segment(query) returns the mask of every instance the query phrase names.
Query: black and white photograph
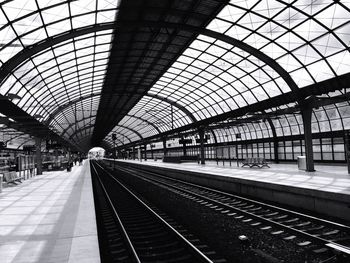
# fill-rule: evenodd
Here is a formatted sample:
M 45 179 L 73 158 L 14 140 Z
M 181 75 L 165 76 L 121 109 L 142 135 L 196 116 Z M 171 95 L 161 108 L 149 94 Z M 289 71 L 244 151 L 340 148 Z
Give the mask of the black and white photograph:
M 0 0 L 0 263 L 319 263 L 350 263 L 350 0 Z

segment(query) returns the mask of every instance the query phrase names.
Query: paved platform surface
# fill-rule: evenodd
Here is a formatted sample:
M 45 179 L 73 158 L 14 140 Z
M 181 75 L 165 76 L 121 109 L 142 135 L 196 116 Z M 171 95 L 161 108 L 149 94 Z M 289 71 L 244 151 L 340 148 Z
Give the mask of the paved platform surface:
M 60 171 L 48 172 L 25 181 L 21 184 L 4 188 L 0 196 L 0 263 L 6 263 L 10 262 L 19 263 L 41 262 L 45 263 L 56 262 L 85 263 L 100 262 L 95 214 L 89 165 L 87 160 L 83 166 L 74 166 L 72 172 Z
M 298 171 L 297 164 L 270 164 L 271 168 L 261 168 L 237 167 L 236 162 L 232 162 L 232 167 L 226 161 L 224 166 L 220 161 L 218 166 L 215 162 L 210 161 L 203 165 L 195 163 L 180 163 L 182 164 L 165 163 L 161 161 L 157 161 L 149 160 L 141 162 L 137 160 L 119 160 L 117 161 L 131 162 L 140 164 L 171 168 L 195 172 L 211 174 L 261 182 L 309 189 L 350 195 L 350 176 L 347 172 L 347 167 L 344 165 L 315 165 L 316 172 L 307 172 L 299 170 Z

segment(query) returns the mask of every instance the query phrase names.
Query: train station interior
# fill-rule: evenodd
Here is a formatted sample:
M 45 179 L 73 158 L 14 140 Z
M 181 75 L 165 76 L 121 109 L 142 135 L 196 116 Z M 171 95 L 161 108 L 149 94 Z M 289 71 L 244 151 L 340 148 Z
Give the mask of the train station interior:
M 350 260 L 350 0 L 51 0 L 0 0 L 0 263 L 63 262 L 75 263 L 136 262 L 345 263 Z

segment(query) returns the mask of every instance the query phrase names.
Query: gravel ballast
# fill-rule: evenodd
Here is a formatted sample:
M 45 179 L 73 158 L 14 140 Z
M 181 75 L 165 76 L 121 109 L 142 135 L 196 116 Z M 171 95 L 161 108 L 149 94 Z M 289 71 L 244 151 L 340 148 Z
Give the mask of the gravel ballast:
M 261 230 L 257 227 L 250 226 L 249 222 L 243 223 L 242 219 L 227 215 L 174 193 L 164 188 L 134 177 L 129 174 L 117 173 L 121 177 L 141 195 L 153 204 L 173 218 L 200 238 L 230 262 L 253 263 L 267 262 L 310 263 L 320 262 L 326 258 L 325 256 L 319 256 L 311 251 L 297 245 L 296 243 L 306 240 L 286 241 L 279 237 L 271 235 L 272 229 L 266 230 Z M 248 240 L 240 240 L 239 236 L 245 235 Z

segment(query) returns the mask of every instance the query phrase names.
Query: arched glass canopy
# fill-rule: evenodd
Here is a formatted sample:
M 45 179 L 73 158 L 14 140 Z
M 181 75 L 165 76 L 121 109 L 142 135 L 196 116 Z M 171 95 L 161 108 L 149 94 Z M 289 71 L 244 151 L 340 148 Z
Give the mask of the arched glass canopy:
M 0 93 L 5 96 L 9 94 L 16 94 L 19 99 L 12 102 L 25 111 L 47 125 L 55 131 L 67 138 L 71 135 L 73 129 L 79 129 L 94 121 L 98 105 L 98 95 L 101 91 L 109 56 L 112 37 L 112 29 L 79 35 L 67 39 L 38 52 L 15 68 L 1 85 Z M 41 0 L 26 0 L 24 1 L 5 1 L 0 4 L 0 66 L 5 65 L 14 56 L 20 54 L 29 46 L 38 44 L 66 33 L 100 24 L 114 23 L 118 1 L 95 0 L 81 1 Z M 83 99 L 95 95 L 94 99 Z
M 296 93 L 300 89 L 350 72 L 350 55 L 349 51 L 350 37 L 350 1 L 297 1 L 246 0 L 242 1 L 230 1 L 206 28 L 239 43 L 212 37 L 200 34 L 153 86 L 147 95 L 158 96 L 175 102 L 188 111 L 198 121 L 236 110 L 283 94 Z M 214 129 L 219 141 L 235 141 L 235 133 L 242 133 L 242 140 L 273 137 L 272 128 L 278 136 L 286 136 L 304 134 L 300 112 L 287 115 L 281 115 L 277 118 L 271 118 L 271 122 L 245 123 L 226 129 Z M 325 132 L 337 130 L 349 129 L 348 118 L 349 107 L 348 102 L 337 104 L 331 104 L 314 109 L 312 120 L 312 132 Z M 162 115 L 165 111 L 156 116 L 148 114 L 140 114 L 140 109 L 145 108 L 145 104 L 140 102 L 128 114 L 132 116 L 136 113 L 146 120 L 156 123 L 163 133 L 165 126 Z M 174 115 L 174 122 L 184 125 L 179 123 L 184 117 Z M 295 107 L 296 103 L 269 110 L 267 112 L 287 107 Z M 279 68 L 268 61 L 273 61 L 284 70 L 282 75 Z M 343 94 L 343 90 L 331 94 L 327 97 Z M 146 138 L 152 135 L 148 132 L 139 132 Z M 155 118 L 163 119 L 159 123 Z M 170 123 L 167 118 L 166 123 Z
M 102 141 L 112 147 L 111 133 L 116 133 L 118 138 L 115 143 L 119 146 L 140 141 L 183 127 L 193 128 L 193 124 L 210 119 L 230 122 L 240 118 L 240 124 L 229 127 L 215 126 L 215 121 L 208 126 L 216 134 L 217 142 L 235 141 L 235 133 L 242 133 L 242 140 L 249 140 L 298 135 L 303 134 L 303 126 L 300 111 L 296 110 L 286 114 L 282 110 L 297 108 L 301 99 L 299 91 L 309 89 L 311 94 L 318 88 L 318 84 L 350 73 L 350 56 L 349 52 L 350 38 L 350 2 L 325 0 L 308 1 L 244 0 L 232 0 L 213 16 L 205 28 L 194 28 L 185 23 L 178 26 L 182 38 L 193 29 L 197 34 L 162 74 L 124 116 Z M 0 94 L 6 97 L 17 96 L 13 103 L 63 137 L 78 144 L 89 144 L 94 128 L 106 77 L 113 40 L 118 37 L 114 30 L 119 1 L 96 0 L 80 1 L 48 0 L 17 0 L 0 2 L 0 70 L 10 69 L 0 84 Z M 327 102 L 313 109 L 312 128 L 314 133 L 338 131 L 349 129 L 350 105 L 345 98 L 343 102 Z M 151 23 L 126 28 L 132 32 L 138 30 L 146 35 L 145 39 L 135 39 L 135 43 L 140 43 L 140 49 L 129 55 L 142 70 L 142 63 L 157 50 L 155 40 L 161 41 L 163 35 L 175 34 L 167 31 L 167 24 L 160 25 L 161 31 L 152 35 L 155 18 L 141 18 Z M 264 113 L 282 112 L 275 119 L 272 115 L 254 122 L 248 120 L 254 116 L 246 109 L 265 102 Z M 269 101 L 289 96 L 294 98 L 283 105 L 269 107 Z M 324 99 L 346 94 L 346 89 L 330 93 L 320 91 Z M 142 71 L 143 77 L 154 73 Z M 136 85 L 143 86 L 142 80 L 137 80 Z M 193 17 L 201 13 L 193 9 Z M 145 45 L 149 53 L 142 51 Z M 179 11 L 182 2 L 178 1 Z M 172 11 L 176 14 L 176 5 Z M 265 114 L 259 111 L 254 114 Z

